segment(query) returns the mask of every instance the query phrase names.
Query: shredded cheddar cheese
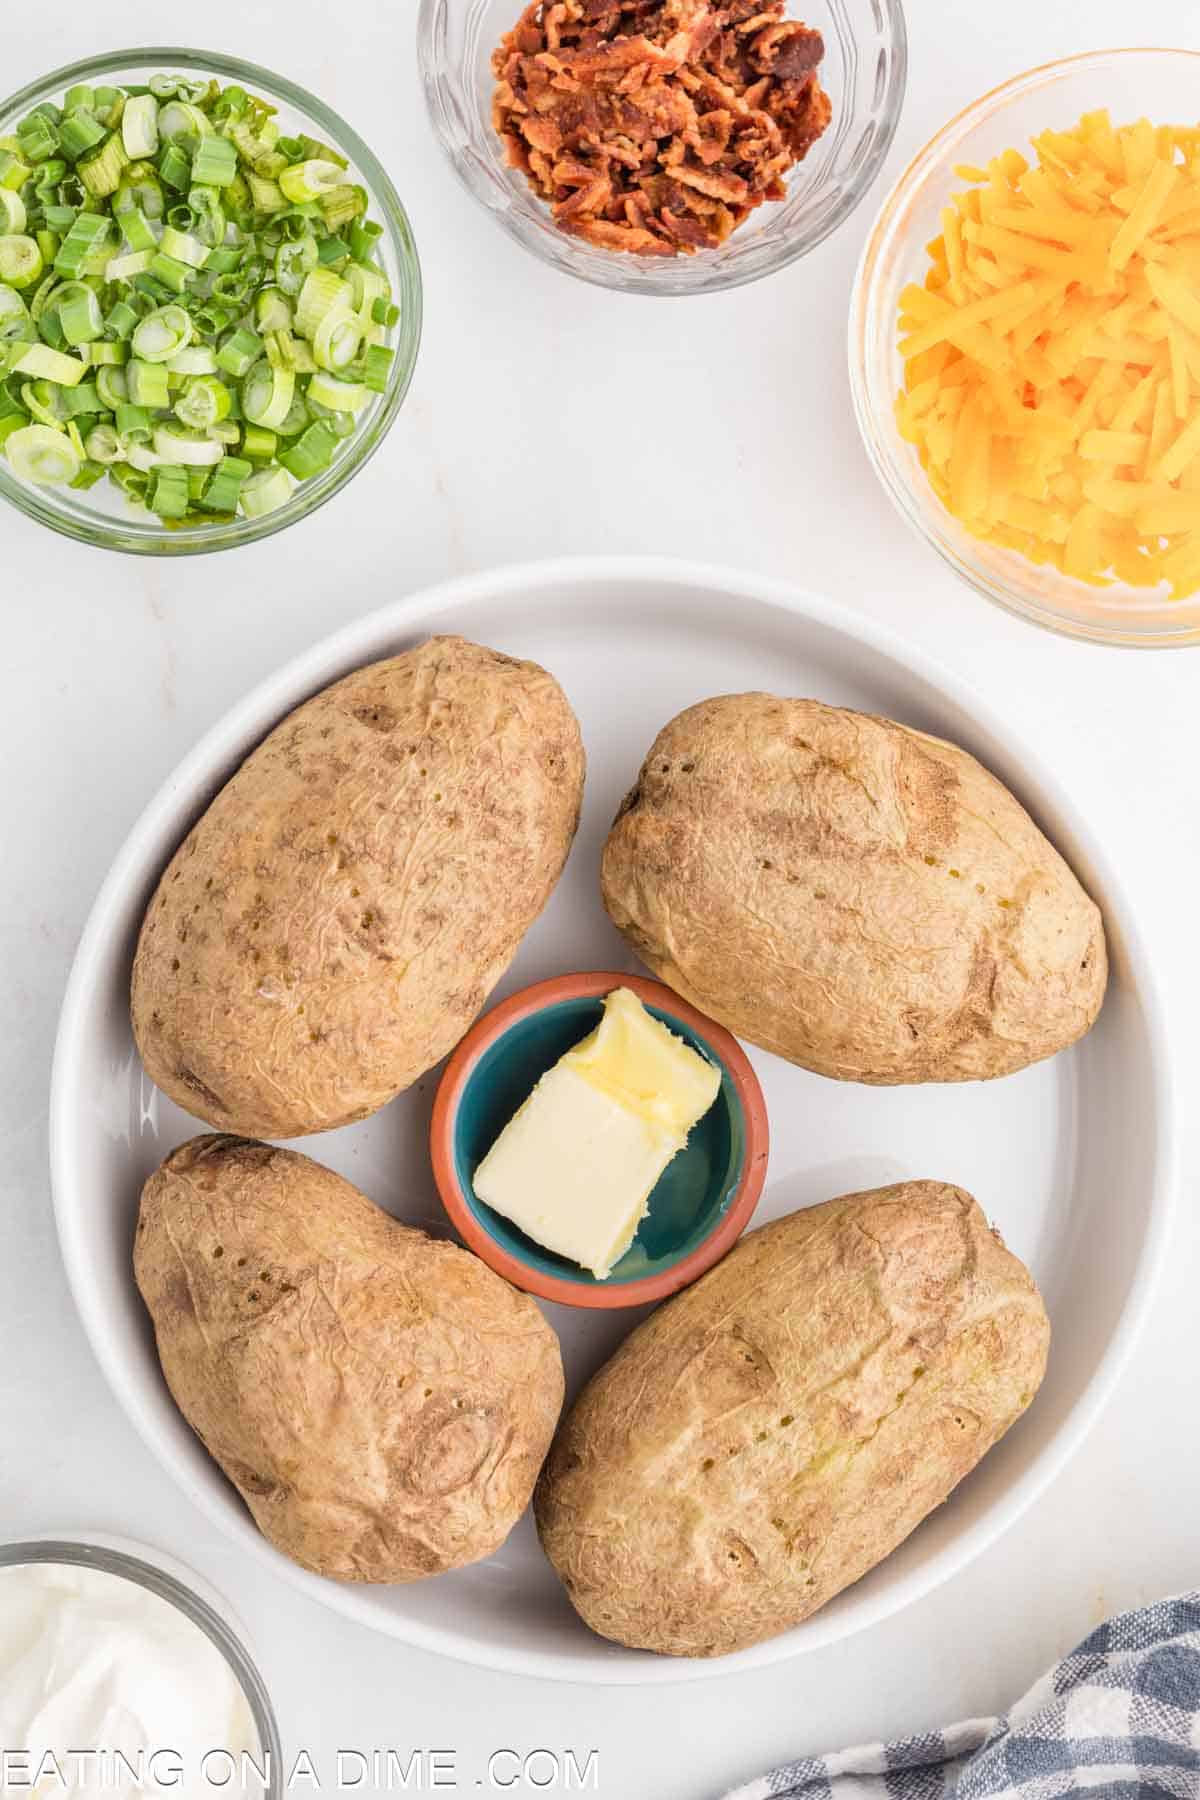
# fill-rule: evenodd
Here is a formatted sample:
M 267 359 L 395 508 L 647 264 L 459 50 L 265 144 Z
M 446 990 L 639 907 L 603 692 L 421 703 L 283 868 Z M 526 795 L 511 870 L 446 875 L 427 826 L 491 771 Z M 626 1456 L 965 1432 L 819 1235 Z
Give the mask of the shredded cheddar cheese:
M 973 535 L 1098 587 L 1116 580 L 1144 589 L 1166 584 L 1175 600 L 1200 591 L 1200 127 L 1155 126 L 1146 119 L 1114 128 L 1106 111 L 1095 111 L 1068 131 L 1045 131 L 1033 141 L 1037 164 L 1008 149 L 983 168 L 960 166 L 955 173 L 968 185 L 943 209 L 924 284 L 904 288 L 898 317 L 905 386 L 896 401 L 897 422 L 941 501 Z

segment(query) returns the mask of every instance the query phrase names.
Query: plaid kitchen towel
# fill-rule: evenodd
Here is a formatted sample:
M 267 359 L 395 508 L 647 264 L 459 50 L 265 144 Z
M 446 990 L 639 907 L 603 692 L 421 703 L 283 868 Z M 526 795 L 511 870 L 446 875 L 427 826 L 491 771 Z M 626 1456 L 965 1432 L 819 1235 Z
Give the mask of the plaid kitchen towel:
M 1086 1791 L 1091 1800 L 1197 1800 L 1200 1795 L 1200 1590 L 1116 1617 L 1096 1630 L 1034 1686 L 1007 1716 L 968 1722 L 894 1742 L 800 1760 L 737 1789 L 726 1800 L 1049 1800 Z

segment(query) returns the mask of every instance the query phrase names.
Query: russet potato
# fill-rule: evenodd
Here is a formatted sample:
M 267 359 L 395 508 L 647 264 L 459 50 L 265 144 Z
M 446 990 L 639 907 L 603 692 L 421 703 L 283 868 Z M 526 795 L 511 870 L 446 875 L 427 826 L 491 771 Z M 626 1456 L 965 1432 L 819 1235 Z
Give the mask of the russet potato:
M 215 1134 L 194 1139 L 172 1152 L 145 1185 L 135 1237 L 135 1277 L 154 1325 L 161 1368 L 180 1411 L 244 1499 L 261 1532 L 275 1547 L 309 1570 L 346 1581 L 404 1583 L 480 1560 L 498 1548 L 525 1509 L 562 1406 L 563 1373 L 558 1341 L 536 1305 L 463 1249 L 396 1222 L 344 1179 L 296 1152 Z
M 378 1109 L 447 1054 L 476 1017 L 555 887 L 576 831 L 584 781 L 584 756 L 577 721 L 560 687 L 544 669 L 455 637 L 436 637 L 410 652 L 356 671 L 299 707 L 248 757 L 189 834 L 162 877 L 143 923 L 132 974 L 132 1016 L 136 1041 L 149 1077 L 181 1107 L 219 1129 L 257 1137 L 292 1137 L 344 1125 Z
M 972 1080 L 1006 1075 L 1064 1049 L 1089 1030 L 1102 1004 L 1108 974 L 1101 915 L 1071 870 L 1011 793 L 963 749 L 891 721 L 806 700 L 750 693 L 707 699 L 676 716 L 658 736 L 607 840 L 602 863 L 603 898 L 612 919 L 650 969 L 694 1005 L 751 1042 L 825 1076 L 878 1084 Z
M 711 1657 L 739 1650 L 802 1622 L 887 1555 L 942 1501 L 1028 1406 L 1044 1375 L 1050 1328 L 1035 1282 L 962 1189 L 930 1181 L 914 1181 L 829 1201 L 771 1223 L 747 1235 L 719 1265 L 641 1324 L 583 1390 L 561 1425 L 537 1487 L 535 1509 L 541 1541 L 578 1613 L 597 1633 L 626 1645 L 678 1656 Z

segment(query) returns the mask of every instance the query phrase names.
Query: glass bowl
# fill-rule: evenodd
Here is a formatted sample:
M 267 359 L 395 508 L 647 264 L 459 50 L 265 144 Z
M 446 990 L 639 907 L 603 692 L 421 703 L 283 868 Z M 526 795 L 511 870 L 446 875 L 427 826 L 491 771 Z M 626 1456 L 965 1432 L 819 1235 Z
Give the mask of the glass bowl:
M 418 21 L 418 55 L 430 111 L 437 134 L 461 181 L 511 237 L 551 266 L 595 284 L 637 294 L 676 296 L 732 289 L 783 268 L 813 249 L 850 215 L 875 177 L 891 143 L 902 105 L 906 73 L 906 32 L 901 0 L 794 0 L 788 11 L 822 33 L 826 44 L 821 79 L 833 102 L 831 126 L 789 175 L 787 200 L 761 205 L 719 249 L 671 258 L 647 258 L 595 248 L 563 233 L 521 173 L 504 165 L 501 143 L 491 123 L 492 52 L 523 11 L 525 0 L 421 0 Z
M 1091 53 L 1038 67 L 998 87 L 954 117 L 912 161 L 889 194 L 866 245 L 857 274 L 849 324 L 850 379 L 856 415 L 870 459 L 900 514 L 979 592 L 1010 611 L 1060 633 L 1108 644 L 1161 647 L 1200 641 L 1200 596 L 1173 602 L 1160 590 L 1137 589 L 1120 582 L 1098 589 L 974 537 L 939 503 L 920 466 L 915 448 L 901 440 L 892 408 L 904 374 L 897 346 L 898 300 L 907 282 L 923 282 L 928 262 L 924 245 L 940 231 L 939 213 L 957 182 L 953 170 L 960 163 L 979 165 L 1006 148 L 1027 148 L 1030 136 L 1046 128 L 1073 125 L 1086 110 L 1108 107 L 1116 124 L 1146 116 L 1156 123 L 1195 121 L 1200 90 L 1200 53 L 1172 49 L 1134 48 Z
M 166 556 L 217 551 L 266 538 L 307 516 L 338 492 L 366 463 L 382 441 L 401 408 L 411 380 L 421 335 L 422 291 L 419 264 L 407 215 L 391 180 L 364 142 L 341 117 L 300 87 L 259 66 L 225 55 L 176 47 L 121 50 L 62 67 L 0 103 L 0 137 L 10 134 L 17 120 L 45 100 L 61 100 L 64 90 L 79 82 L 139 83 L 157 70 L 215 76 L 243 85 L 277 106 L 284 126 L 330 143 L 350 160 L 352 177 L 367 190 L 369 215 L 384 226 L 376 251 L 402 316 L 389 342 L 396 348 L 388 388 L 359 413 L 356 431 L 326 470 L 299 485 L 286 504 L 260 518 L 170 528 L 154 515 L 134 506 L 114 484 L 104 480 L 86 491 L 20 482 L 0 453 L 0 494 L 33 518 L 70 537 L 104 548 Z
M 161 1553 L 106 1536 L 91 1534 L 0 1544 L 0 1569 L 42 1564 L 88 1568 L 132 1582 L 172 1606 L 200 1630 L 224 1658 L 244 1696 L 257 1736 L 257 1758 L 267 1779 L 253 1784 L 262 1800 L 280 1800 L 285 1790 L 282 1749 L 275 1713 L 259 1671 L 240 1640 L 240 1629 L 225 1602 L 195 1574 Z M 230 1781 L 227 1791 L 231 1794 L 244 1792 L 240 1782 Z M 84 1745 L 76 1749 L 110 1748 Z

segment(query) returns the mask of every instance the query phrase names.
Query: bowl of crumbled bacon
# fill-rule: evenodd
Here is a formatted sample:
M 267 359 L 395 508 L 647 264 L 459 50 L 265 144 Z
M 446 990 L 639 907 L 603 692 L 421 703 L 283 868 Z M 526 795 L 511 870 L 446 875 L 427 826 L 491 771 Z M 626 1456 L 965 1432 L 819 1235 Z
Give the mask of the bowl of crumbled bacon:
M 434 127 L 460 178 L 511 236 L 551 264 L 586 280 L 630 291 L 675 295 L 734 287 L 779 269 L 816 246 L 848 216 L 874 178 L 891 142 L 903 95 L 907 45 L 899 0 L 526 0 L 424 0 L 417 29 L 422 70 Z

